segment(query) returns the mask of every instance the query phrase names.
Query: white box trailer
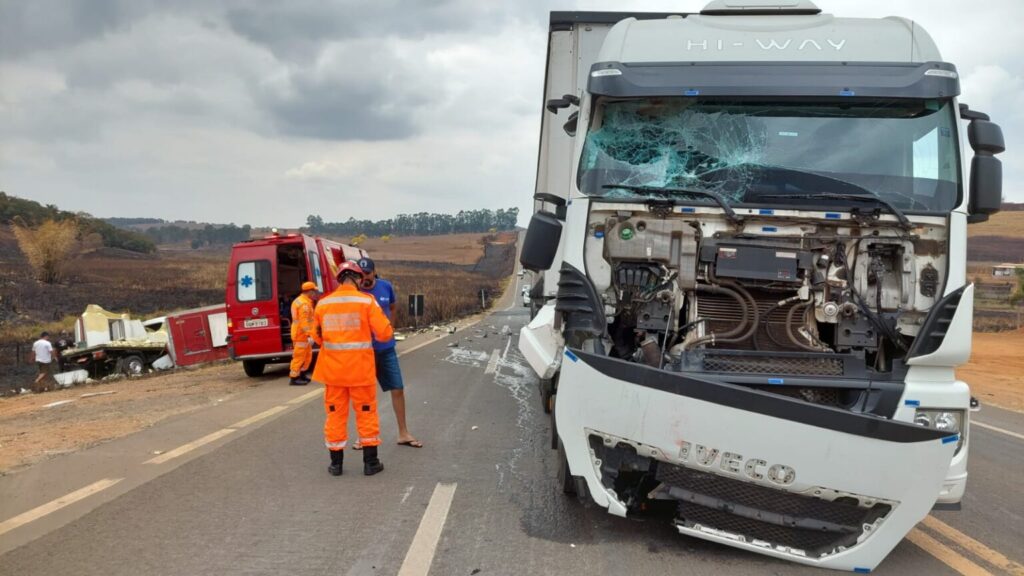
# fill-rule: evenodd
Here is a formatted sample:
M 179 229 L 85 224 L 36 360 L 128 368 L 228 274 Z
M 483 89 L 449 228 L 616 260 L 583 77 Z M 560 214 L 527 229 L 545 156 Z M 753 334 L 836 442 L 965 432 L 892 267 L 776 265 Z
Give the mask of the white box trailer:
M 553 409 L 553 446 L 559 450 L 561 487 L 621 516 L 636 514 L 655 499 L 675 505 L 678 532 L 803 564 L 862 572 L 871 571 L 933 507 L 958 508 L 966 487 L 971 390 L 953 371 L 969 357 L 973 290 L 966 277 L 966 226 L 998 211 L 1001 198 L 1002 131 L 987 116 L 958 103 L 959 75 L 920 26 L 904 18 L 852 19 L 823 14 L 809 1 L 717 0 L 696 14 L 552 13 L 533 217 L 521 253 L 522 266 L 537 273 L 534 318 L 521 332 L 520 349 L 541 379 L 546 408 Z M 975 153 L 968 173 L 963 144 L 965 132 Z

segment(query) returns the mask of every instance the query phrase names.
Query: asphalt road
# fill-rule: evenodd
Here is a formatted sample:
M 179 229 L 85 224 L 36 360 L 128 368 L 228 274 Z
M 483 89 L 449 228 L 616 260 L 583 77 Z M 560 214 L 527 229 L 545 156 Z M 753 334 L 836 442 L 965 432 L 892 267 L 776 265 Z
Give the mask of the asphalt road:
M 516 336 L 527 317 L 525 308 L 514 306 L 484 318 L 480 324 L 403 354 L 411 428 L 427 445 L 422 450 L 396 446 L 391 404 L 381 402 L 384 473 L 364 478 L 358 453 L 350 452 L 342 478 L 326 474 L 327 454 L 322 441 L 323 408 L 319 397 L 297 400 L 252 424 L 236 423 L 233 432 L 168 463 L 145 464 L 135 455 L 123 467 L 124 483 L 62 509 L 69 517 L 0 556 L 0 575 L 296 574 L 389 575 L 399 574 L 464 575 L 587 574 L 817 574 L 822 572 L 678 535 L 667 523 L 655 518 L 631 520 L 617 518 L 564 497 L 556 487 L 556 453 L 549 448 L 549 418 L 541 411 L 536 380 L 517 351 Z M 920 527 L 919 545 L 905 539 L 880 567 L 877 574 L 958 574 L 983 568 L 994 574 L 1017 570 L 1024 561 L 1024 497 L 1020 482 L 1024 468 L 1024 415 L 986 408 L 976 418 L 1002 430 L 972 427 L 969 487 L 963 511 L 934 513 L 941 523 Z M 87 465 L 61 471 L 66 486 L 86 486 L 97 478 Z M 0 538 L 13 538 L 44 518 L 0 533 Z M 109 444 L 107 450 L 126 451 L 132 438 Z M 91 509 L 75 509 L 91 498 L 100 498 Z M 312 390 L 289 391 L 281 378 L 282 393 L 311 394 Z M 84 451 L 75 462 L 89 462 L 90 451 Z M 135 467 L 155 472 L 133 477 Z

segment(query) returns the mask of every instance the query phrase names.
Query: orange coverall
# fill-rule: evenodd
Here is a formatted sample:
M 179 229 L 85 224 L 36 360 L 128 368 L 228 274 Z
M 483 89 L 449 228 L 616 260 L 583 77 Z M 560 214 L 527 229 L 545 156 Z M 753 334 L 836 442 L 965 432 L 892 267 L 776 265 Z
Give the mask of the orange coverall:
M 293 351 L 289 374 L 290 378 L 297 378 L 310 367 L 313 355 L 309 339 L 313 337 L 314 327 L 314 301 L 305 294 L 302 294 L 291 303 L 291 336 L 293 344 Z
M 374 298 L 359 291 L 356 287 L 347 284 L 341 286 L 328 296 L 319 300 L 315 308 L 313 338 L 320 347 L 320 355 L 313 376 L 313 381 L 324 385 L 326 419 L 324 431 L 326 447 L 331 450 L 340 450 L 346 447 L 349 402 L 355 411 L 360 444 L 364 446 L 376 446 L 380 444 L 376 392 L 375 356 L 371 341 L 387 341 L 393 336 L 391 324 Z

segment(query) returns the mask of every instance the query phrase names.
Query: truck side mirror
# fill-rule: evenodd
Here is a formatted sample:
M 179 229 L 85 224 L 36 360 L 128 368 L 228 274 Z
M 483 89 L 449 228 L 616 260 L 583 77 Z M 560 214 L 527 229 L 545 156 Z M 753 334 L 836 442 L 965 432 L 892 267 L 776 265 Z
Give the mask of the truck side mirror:
M 576 137 L 579 115 L 579 111 L 573 111 L 570 115 L 568 120 L 563 126 L 564 131 L 571 137 Z
M 533 199 L 539 201 L 551 204 L 555 206 L 554 214 L 557 219 L 564 222 L 566 218 L 567 208 L 567 204 L 565 199 L 553 194 L 545 192 L 539 192 L 534 195 Z
M 545 211 L 538 211 L 532 217 L 527 230 L 520 256 L 520 262 L 524 268 L 536 272 L 546 270 L 550 268 L 557 252 L 562 230 L 562 223 L 553 213 Z
M 970 120 L 968 127 L 968 140 L 975 153 L 971 163 L 971 172 L 969 186 L 968 223 L 983 222 L 1000 210 L 1002 199 L 1002 162 L 994 156 L 1006 150 L 1001 127 L 989 120 L 986 114 L 970 110 L 965 105 L 961 105 L 961 116 Z
M 546 104 L 546 109 L 552 113 L 557 114 L 560 109 L 568 108 L 571 105 L 579 106 L 580 101 L 578 97 L 570 94 L 566 94 L 561 98 L 548 100 Z

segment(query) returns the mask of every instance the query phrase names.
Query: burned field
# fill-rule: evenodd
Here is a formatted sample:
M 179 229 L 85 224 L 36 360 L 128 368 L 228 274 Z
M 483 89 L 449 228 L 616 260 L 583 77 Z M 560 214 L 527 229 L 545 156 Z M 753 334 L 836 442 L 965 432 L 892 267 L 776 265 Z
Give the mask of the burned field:
M 59 284 L 46 285 L 33 279 L 30 268 L 6 229 L 0 232 L 0 389 L 6 389 L 16 381 L 23 381 L 35 368 L 28 363 L 29 346 L 43 328 L 50 331 L 72 330 L 74 319 L 90 304 L 97 304 L 108 310 L 143 319 L 178 310 L 223 303 L 230 253 L 228 249 L 208 250 L 162 250 L 153 256 L 103 248 L 77 257 L 68 265 L 65 281 Z M 377 260 L 381 275 L 394 283 L 399 296 L 396 324 L 399 328 L 412 327 L 415 321 L 407 314 L 407 294 L 424 294 L 426 306 L 420 325 L 438 323 L 481 310 L 480 290 L 484 290 L 489 301 L 500 293 L 503 279 L 512 273 L 515 250 L 515 234 L 507 233 L 490 236 L 480 234 L 396 239 L 380 251 L 382 258 L 368 245 L 370 252 Z M 449 250 L 453 254 L 452 262 L 443 257 Z

